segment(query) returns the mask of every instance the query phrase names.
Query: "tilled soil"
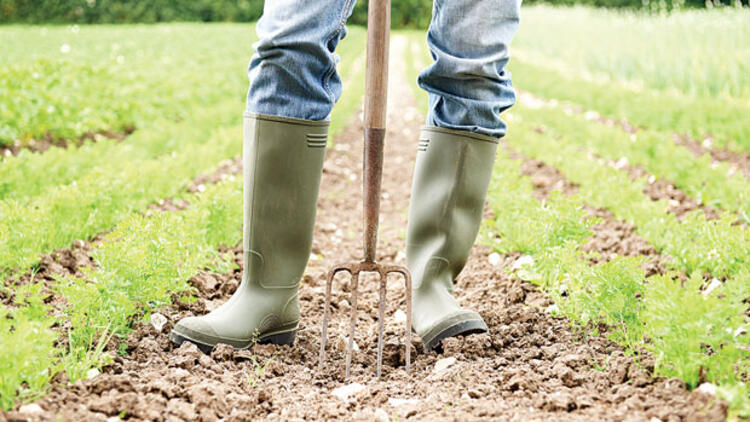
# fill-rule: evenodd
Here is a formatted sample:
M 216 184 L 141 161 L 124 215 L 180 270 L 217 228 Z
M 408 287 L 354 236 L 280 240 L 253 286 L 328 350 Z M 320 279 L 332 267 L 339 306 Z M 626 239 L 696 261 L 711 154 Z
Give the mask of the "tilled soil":
M 106 420 L 117 416 L 134 420 L 400 420 L 618 420 L 639 421 L 725 420 L 727 407 L 706 394 L 688 392 L 679 380 L 655 379 L 648 374 L 653 365 L 647 358 L 637 365 L 620 347 L 603 338 L 585 335 L 563 318 L 553 318 L 545 310 L 552 302 L 532 285 L 511 277 L 504 271 L 518 256 L 505 254 L 495 266 L 489 262 L 490 248 L 478 245 L 473 249 L 469 263 L 455 284 L 459 302 L 481 313 L 490 328 L 489 333 L 444 341 L 444 354 L 423 353 L 417 337 L 412 352 L 413 362 L 411 374 L 404 373 L 403 324 L 395 310 L 404 308 L 404 291 L 400 281 L 390 283 L 383 376 L 379 381 L 374 378 L 377 310 L 377 286 L 372 277 L 361 279 L 358 320 L 352 380 L 344 382 L 344 341 L 350 307 L 348 281 L 343 276 L 334 289 L 328 358 L 321 372 L 316 371 L 326 271 L 330 265 L 361 257 L 361 118 L 336 139 L 326 156 L 312 257 L 299 290 L 303 317 L 294 346 L 259 345 L 242 352 L 221 345 L 208 357 L 188 343 L 174 350 L 167 337 L 174 322 L 187 315 L 204 313 L 226 300 L 241 280 L 241 269 L 225 275 L 203 271 L 190 280 L 198 292 L 198 300 L 190 304 L 178 302 L 162 311 L 168 322 L 160 331 L 147 322 L 139 322 L 126 342 L 127 354 L 118 357 L 96 377 L 70 385 L 58 376 L 49 395 L 24 412 L 14 411 L 0 417 L 15 420 Z M 415 107 L 401 69 L 394 66 L 391 78 L 379 258 L 403 265 L 404 235 L 411 177 L 422 114 Z M 356 382 L 363 388 L 345 400 L 332 395 L 334 389 Z M 241 251 L 234 247 L 235 262 L 241 266 Z M 404 44 L 396 37 L 392 47 L 397 52 Z

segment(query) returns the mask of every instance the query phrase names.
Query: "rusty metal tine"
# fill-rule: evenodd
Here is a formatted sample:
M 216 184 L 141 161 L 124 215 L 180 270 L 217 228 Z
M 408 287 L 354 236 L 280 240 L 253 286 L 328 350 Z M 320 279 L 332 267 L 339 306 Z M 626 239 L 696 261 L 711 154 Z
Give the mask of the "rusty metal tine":
M 384 316 L 386 297 L 387 272 L 383 270 L 379 271 L 380 277 L 379 311 L 378 330 L 377 359 L 377 378 L 380 378 L 382 365 L 383 346 Z
M 403 267 L 393 267 L 387 271 L 401 274 L 403 276 L 405 283 L 405 295 L 407 311 L 406 313 L 407 317 L 406 326 L 406 340 L 405 344 L 406 348 L 405 353 L 405 370 L 408 375 L 410 368 L 410 361 L 412 338 L 411 326 L 412 320 L 411 316 L 412 312 L 411 305 L 411 298 L 412 294 L 411 289 L 411 277 L 409 271 Z
M 405 368 L 406 373 L 408 374 L 410 369 L 410 357 L 412 341 L 412 282 L 410 272 L 407 270 L 405 271 L 401 270 L 405 280 L 405 291 L 407 311 L 406 341 Z
M 349 271 L 348 269 L 340 266 L 332 267 L 329 271 L 326 284 L 323 319 L 322 326 L 322 332 L 321 345 L 319 355 L 319 361 L 318 365 L 319 371 L 322 370 L 326 355 L 327 331 L 328 320 L 330 309 L 331 294 L 333 281 L 337 273 L 343 271 Z
M 357 270 L 352 273 L 352 293 L 351 314 L 350 329 L 346 357 L 346 365 L 345 380 L 349 379 L 351 364 L 354 339 L 354 335 L 356 323 L 358 293 L 359 271 Z

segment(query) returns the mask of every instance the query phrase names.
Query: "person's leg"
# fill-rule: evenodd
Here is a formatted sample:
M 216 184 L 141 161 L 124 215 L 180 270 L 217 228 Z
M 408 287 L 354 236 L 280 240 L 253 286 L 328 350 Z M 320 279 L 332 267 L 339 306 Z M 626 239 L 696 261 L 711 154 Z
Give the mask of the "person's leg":
M 279 344 L 292 344 L 300 317 L 298 286 L 310 255 L 318 192 L 328 134 L 328 116 L 341 91 L 341 84 L 335 70 L 334 47 L 344 35 L 344 22 L 351 12 L 354 0 L 332 0 L 311 2 L 300 0 L 270 0 L 265 3 L 264 15 L 257 25 L 260 38 L 250 65 L 251 82 L 245 118 L 243 153 L 244 181 L 244 227 L 243 237 L 244 271 L 241 284 L 229 300 L 205 316 L 184 318 L 177 323 L 169 338 L 178 345 L 186 341 L 194 343 L 207 353 L 219 342 L 245 349 L 258 341 Z
M 434 62 L 419 75 L 418 85 L 429 93 L 429 105 L 427 125 L 484 134 L 497 138 L 505 135 L 506 127 L 499 114 L 515 104 L 515 97 L 510 78 L 505 68 L 509 58 L 509 45 L 518 28 L 519 20 L 520 0 L 434 0 L 433 15 L 427 39 Z
M 465 265 L 481 223 L 484 202 L 494 161 L 498 138 L 505 135 L 506 127 L 498 114 L 514 105 L 515 97 L 510 80 L 504 68 L 508 60 L 508 45 L 518 26 L 520 0 L 434 0 L 433 18 L 428 35 L 428 42 L 435 62 L 419 75 L 419 85 L 430 93 L 427 125 L 421 132 L 412 188 L 407 236 L 407 264 L 413 276 L 413 327 L 422 338 L 426 350 L 437 349 L 445 338 L 487 331 L 487 327 L 479 314 L 462 308 L 452 296 L 453 282 Z
M 311 120 L 324 120 L 328 118 L 335 103 L 341 95 L 342 84 L 335 67 L 339 57 L 334 52 L 338 42 L 346 36 L 345 22 L 352 13 L 355 0 L 329 0 L 315 1 L 293 0 L 267 0 L 264 6 L 264 12 L 256 27 L 259 41 L 254 44 L 255 51 L 249 65 L 250 85 L 247 98 L 247 111 L 253 113 L 297 118 Z

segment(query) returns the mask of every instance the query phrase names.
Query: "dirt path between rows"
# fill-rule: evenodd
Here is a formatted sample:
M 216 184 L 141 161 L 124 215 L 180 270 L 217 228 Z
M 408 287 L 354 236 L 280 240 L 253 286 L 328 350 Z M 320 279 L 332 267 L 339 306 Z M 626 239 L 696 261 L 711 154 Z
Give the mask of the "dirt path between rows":
M 200 291 L 197 303 L 178 303 L 161 311 L 169 320 L 160 332 L 149 323 L 138 323 L 126 342 L 128 352 L 91 379 L 68 385 L 62 377 L 57 377 L 50 395 L 37 401 L 29 413 L 12 412 L 0 417 L 12 420 L 53 420 L 57 414 L 64 420 L 185 420 L 492 420 L 614 420 L 641 421 L 724 420 L 726 408 L 704 393 L 688 393 L 680 380 L 659 380 L 648 376 L 649 361 L 638 367 L 619 347 L 600 337 L 588 337 L 573 329 L 567 319 L 551 317 L 545 310 L 552 302 L 531 285 L 509 277 L 504 270 L 518 255 L 504 255 L 494 266 L 488 258 L 492 251 L 486 246 L 475 246 L 468 265 L 457 281 L 456 294 L 460 302 L 482 314 L 490 328 L 490 333 L 445 341 L 443 354 L 423 354 L 416 338 L 412 371 L 408 376 L 403 370 L 403 324 L 393 315 L 397 308 L 403 309 L 404 293 L 400 283 L 390 284 L 383 377 L 377 382 L 374 373 L 377 311 L 377 286 L 369 276 L 360 282 L 359 315 L 352 380 L 365 387 L 345 401 L 331 394 L 335 388 L 344 386 L 343 341 L 350 307 L 346 280 L 342 278 L 334 290 L 328 359 L 324 373 L 316 372 L 325 273 L 331 264 L 361 257 L 361 117 L 337 138 L 326 156 L 314 239 L 313 258 L 309 263 L 300 292 L 303 317 L 297 339 L 293 347 L 257 346 L 243 352 L 220 346 L 208 357 L 187 343 L 175 351 L 166 337 L 174 322 L 187 315 L 204 313 L 227 299 L 240 280 L 241 270 L 225 275 L 203 271 L 190 281 Z M 384 173 L 379 258 L 404 264 L 404 239 L 410 184 L 422 113 L 417 109 L 398 59 L 391 70 L 386 158 Z M 399 57 L 406 40 L 394 36 L 392 57 Z M 234 247 L 235 262 L 241 265 L 241 251 Z

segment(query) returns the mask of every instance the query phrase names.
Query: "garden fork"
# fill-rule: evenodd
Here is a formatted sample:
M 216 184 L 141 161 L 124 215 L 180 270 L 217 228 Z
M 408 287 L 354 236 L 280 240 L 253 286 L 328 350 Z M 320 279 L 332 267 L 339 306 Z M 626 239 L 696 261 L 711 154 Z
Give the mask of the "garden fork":
M 332 286 L 335 275 L 340 272 L 349 272 L 352 278 L 352 286 L 350 324 L 346 358 L 346 372 L 345 379 L 349 378 L 357 317 L 357 306 L 359 275 L 363 272 L 373 272 L 379 274 L 379 301 L 377 361 L 377 378 L 381 375 L 383 344 L 384 313 L 386 300 L 386 287 L 388 274 L 395 273 L 401 274 L 405 280 L 406 302 L 407 306 L 405 368 L 408 374 L 410 366 L 411 329 L 411 275 L 406 267 L 379 263 L 375 261 L 379 219 L 380 197 L 385 131 L 388 70 L 388 56 L 390 29 L 390 0 L 370 0 L 368 10 L 368 30 L 366 72 L 366 88 L 364 118 L 364 178 L 363 182 L 364 202 L 364 257 L 362 261 L 337 265 L 331 268 L 328 274 L 326 287 L 319 366 L 322 370 L 326 355 L 326 336 Z

